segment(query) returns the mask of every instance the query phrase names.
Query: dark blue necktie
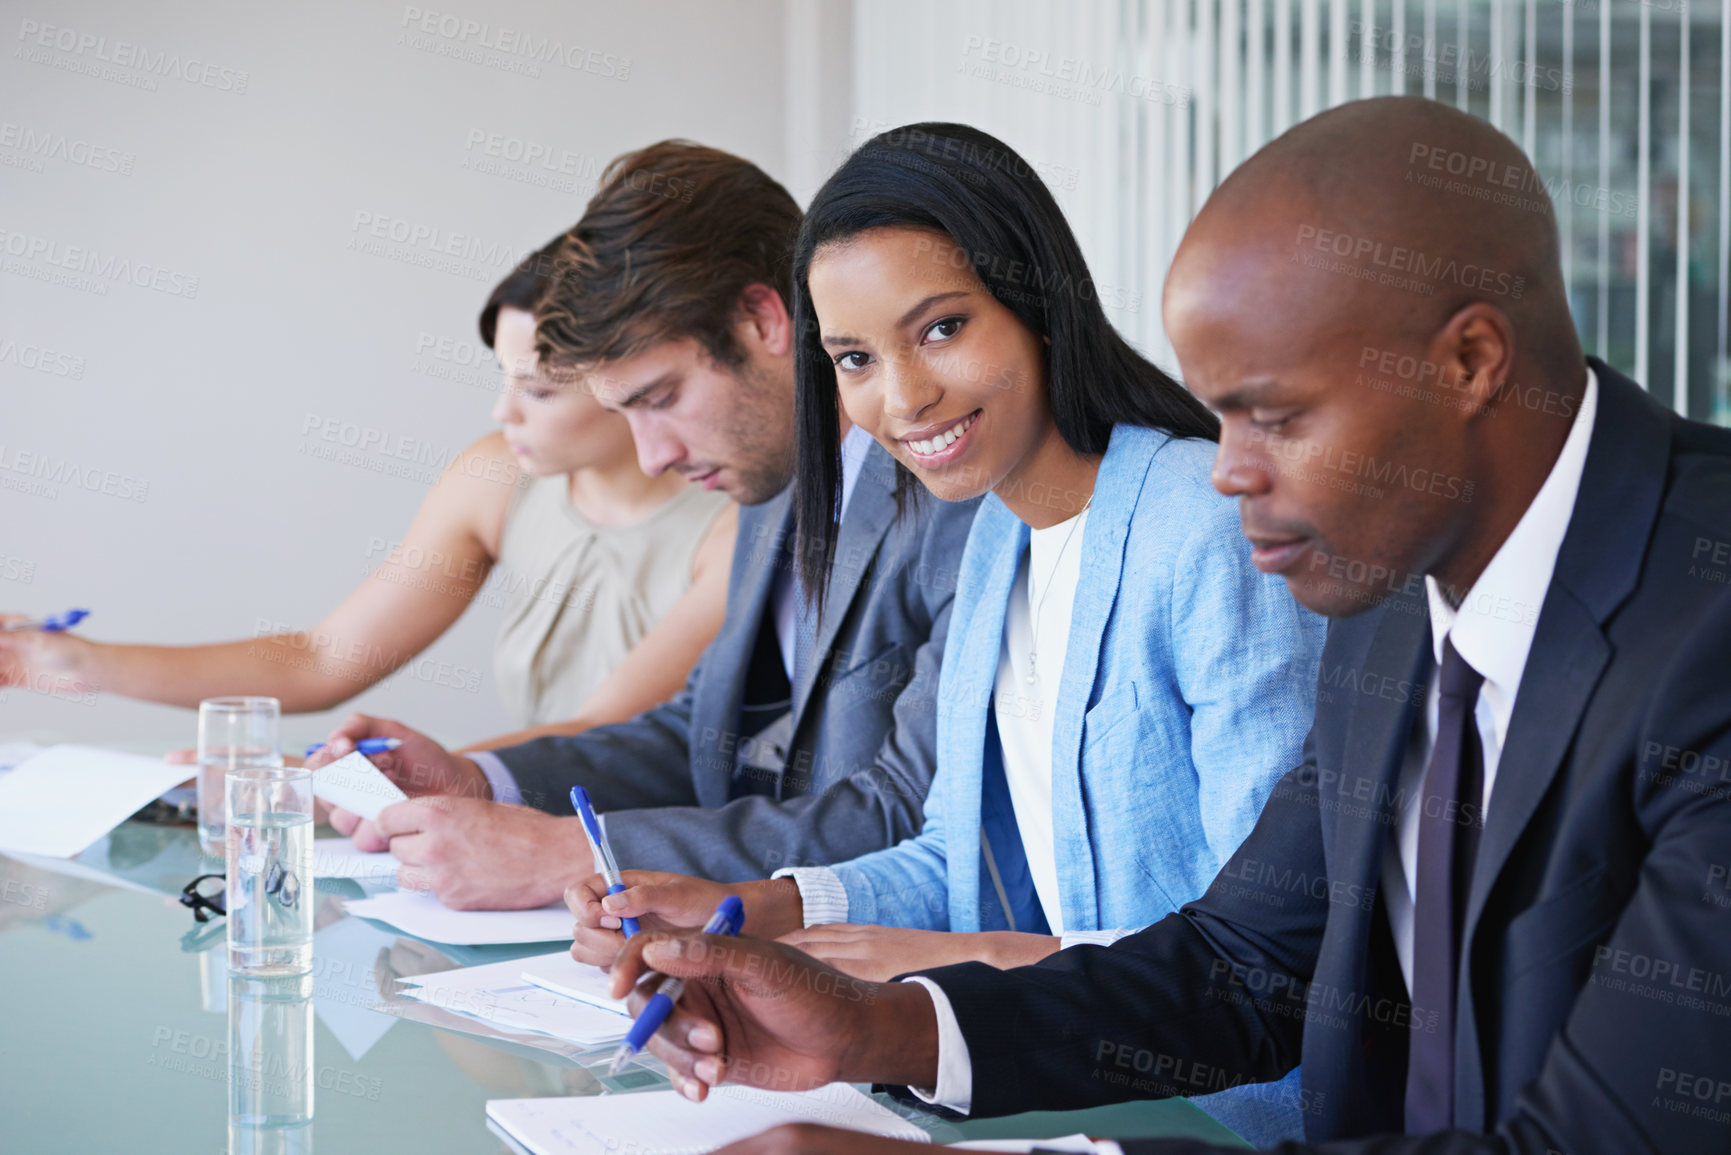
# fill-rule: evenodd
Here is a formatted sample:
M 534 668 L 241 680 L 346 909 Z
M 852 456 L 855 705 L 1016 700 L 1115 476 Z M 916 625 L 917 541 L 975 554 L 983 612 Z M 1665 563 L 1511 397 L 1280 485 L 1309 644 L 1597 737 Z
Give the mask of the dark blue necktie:
M 1450 639 L 1445 639 L 1439 682 L 1440 697 L 1436 740 L 1420 793 L 1412 959 L 1412 1019 L 1405 1104 L 1406 1133 L 1427 1134 L 1451 1128 L 1453 1121 L 1456 1002 L 1465 910 L 1482 822 L 1483 754 L 1474 712 L 1483 677 L 1460 657 Z

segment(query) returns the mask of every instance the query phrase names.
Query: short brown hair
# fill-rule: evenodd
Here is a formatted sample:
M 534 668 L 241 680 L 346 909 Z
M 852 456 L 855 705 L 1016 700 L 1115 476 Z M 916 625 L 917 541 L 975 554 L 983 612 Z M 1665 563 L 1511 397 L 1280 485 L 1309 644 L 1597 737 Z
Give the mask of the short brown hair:
M 775 288 L 792 311 L 792 251 L 802 216 L 798 205 L 783 187 L 754 164 L 728 153 L 682 140 L 667 140 L 619 157 L 608 166 L 580 221 L 556 244 L 552 284 L 537 307 L 537 349 L 543 361 L 585 366 L 632 355 L 666 339 L 693 338 L 721 365 L 736 366 L 743 358 L 732 334 L 745 288 L 758 282 Z

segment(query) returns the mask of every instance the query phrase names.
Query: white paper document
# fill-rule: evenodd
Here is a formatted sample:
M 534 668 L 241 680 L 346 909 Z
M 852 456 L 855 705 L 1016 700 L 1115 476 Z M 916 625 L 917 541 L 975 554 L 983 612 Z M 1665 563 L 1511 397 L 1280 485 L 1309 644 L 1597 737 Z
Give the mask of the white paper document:
M 27 852 L 63 858 L 75 856 L 161 794 L 185 780 L 195 769 L 148 757 L 83 746 L 59 745 L 30 757 L 0 777 L 0 850 Z
M 433 942 L 455 945 L 476 945 L 571 941 L 575 919 L 562 902 L 536 909 L 515 911 L 456 911 L 443 906 L 431 892 L 398 891 L 345 902 L 347 913 L 385 922 L 412 936 Z
M 0 772 L 6 771 L 42 752 L 47 748 L 36 743 L 27 741 L 0 740 Z
M 535 1155 L 605 1155 L 627 1149 L 635 1155 L 701 1155 L 781 1124 L 796 1122 L 817 1123 L 910 1141 L 930 1141 L 927 1132 L 843 1082 L 804 1092 L 774 1092 L 728 1085 L 712 1090 L 704 1103 L 693 1103 L 671 1090 L 618 1095 L 496 1100 L 487 1101 L 487 1120 Z
M 395 883 L 399 861 L 388 852 L 363 852 L 355 849 L 350 839 L 346 837 L 315 838 L 313 846 L 314 876 L 318 878 L 348 878 L 364 882 Z
M 356 750 L 313 772 L 313 788 L 315 796 L 326 802 L 371 820 L 386 806 L 406 799 L 407 795 L 363 755 Z
M 594 1047 L 623 1040 L 632 1022 L 626 1014 L 560 995 L 523 981 L 520 974 L 523 960 L 509 961 L 403 978 L 400 982 L 414 986 L 402 992 L 406 996 L 446 1010 L 516 1029 L 540 1033 Z
M 1096 1149 L 1093 1141 L 1086 1134 L 1076 1133 L 1068 1136 L 1042 1139 L 1000 1139 L 963 1141 L 948 1145 L 953 1148 L 976 1151 L 993 1152 L 1003 1155 L 1027 1155 L 1034 1150 L 1066 1152 L 1076 1155 L 1092 1155 Z
M 575 961 L 568 950 L 520 960 L 520 978 L 557 994 L 621 1013 L 627 1013 L 626 1001 L 610 996 L 611 978 L 609 970 Z

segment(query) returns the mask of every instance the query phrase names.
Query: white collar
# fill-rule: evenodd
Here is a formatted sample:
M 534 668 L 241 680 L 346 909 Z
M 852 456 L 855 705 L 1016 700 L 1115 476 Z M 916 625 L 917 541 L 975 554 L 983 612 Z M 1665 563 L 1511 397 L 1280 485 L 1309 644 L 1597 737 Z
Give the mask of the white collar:
M 1598 388 L 1595 374 L 1589 365 L 1585 390 L 1575 420 L 1549 475 L 1519 521 L 1457 607 L 1451 606 L 1433 577 L 1425 577 L 1435 660 L 1441 664 L 1445 638 L 1452 637 L 1456 650 L 1469 665 L 1485 677 L 1482 695 L 1492 712 L 1499 743 L 1504 740 L 1541 609 L 1575 505 L 1594 422 Z

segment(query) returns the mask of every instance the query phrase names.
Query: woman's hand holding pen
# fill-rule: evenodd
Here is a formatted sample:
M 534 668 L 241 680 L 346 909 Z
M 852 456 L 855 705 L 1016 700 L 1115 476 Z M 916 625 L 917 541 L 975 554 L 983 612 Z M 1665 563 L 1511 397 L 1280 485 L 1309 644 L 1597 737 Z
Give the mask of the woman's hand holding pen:
M 11 632 L 0 629 L 0 686 L 21 686 L 49 694 L 80 694 L 101 689 L 100 678 L 94 673 L 95 651 L 92 643 L 71 633 L 33 629 L 23 629 Z M 0 627 L 23 623 L 32 619 L 27 614 L 0 614 Z
M 576 921 L 572 955 L 577 961 L 605 967 L 611 965 L 625 941 L 620 922 L 625 916 L 637 919 L 644 929 L 701 928 L 723 897 L 732 894 L 743 900 L 747 925 L 763 937 L 772 937 L 801 925 L 801 906 L 797 885 L 790 879 L 724 884 L 675 873 L 628 870 L 621 874 L 627 889 L 609 896 L 607 881 L 597 873 L 567 890 L 564 898 Z
M 723 1081 L 777 1090 L 808 1089 L 838 1080 L 934 1085 L 937 1069 L 937 1023 L 930 996 L 918 983 L 875 984 L 852 978 L 779 942 L 687 932 L 645 932 L 629 939 L 613 966 L 613 992 L 617 998 L 630 991 L 630 1010 L 636 1015 L 654 991 L 633 988 L 650 970 L 687 980 L 684 993 L 672 1015 L 649 1042 L 649 1049 L 668 1065 L 673 1083 L 688 1099 L 699 1100 Z

